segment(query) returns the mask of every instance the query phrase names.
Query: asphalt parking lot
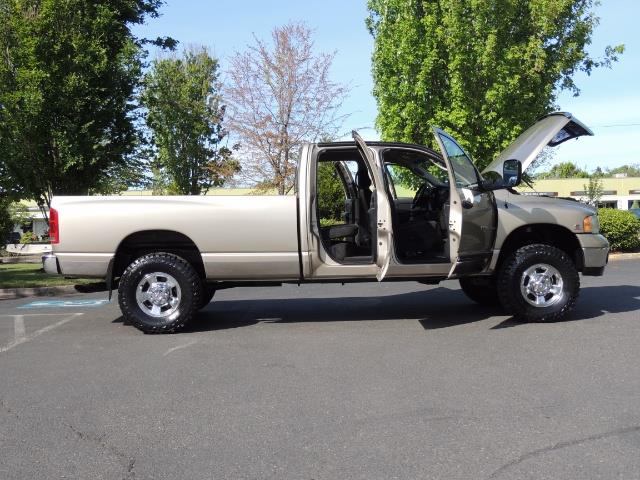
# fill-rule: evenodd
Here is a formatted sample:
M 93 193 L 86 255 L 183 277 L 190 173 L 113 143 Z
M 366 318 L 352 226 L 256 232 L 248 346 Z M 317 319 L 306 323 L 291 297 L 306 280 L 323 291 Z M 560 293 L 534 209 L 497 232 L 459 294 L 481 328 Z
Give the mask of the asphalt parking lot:
M 635 479 L 640 476 L 640 260 L 611 261 L 604 278 L 584 278 L 581 298 L 571 320 L 549 324 L 523 324 L 466 300 L 454 281 L 432 288 L 415 283 L 393 283 L 238 289 L 219 292 L 188 332 L 172 335 L 145 335 L 122 322 L 116 302 L 104 303 L 105 294 L 90 294 L 54 299 L 25 299 L 0 302 L 0 478 L 157 479 Z

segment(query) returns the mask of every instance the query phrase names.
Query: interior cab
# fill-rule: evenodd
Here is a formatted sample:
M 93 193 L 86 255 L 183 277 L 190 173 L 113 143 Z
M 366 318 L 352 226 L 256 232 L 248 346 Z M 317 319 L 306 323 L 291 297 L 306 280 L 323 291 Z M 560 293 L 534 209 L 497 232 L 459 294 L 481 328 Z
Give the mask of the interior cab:
M 396 260 L 401 264 L 438 263 L 449 263 L 448 245 L 449 186 L 447 170 L 442 160 L 433 153 L 407 148 L 392 147 L 380 150 L 391 208 L 394 239 L 394 251 Z
M 318 144 L 310 163 L 310 234 L 309 241 L 312 273 L 315 278 L 370 277 L 436 276 L 449 277 L 481 271 L 487 267 L 491 257 L 497 222 L 496 205 L 492 190 L 503 186 L 493 187 L 484 180 L 462 148 L 444 131 L 433 129 L 442 154 L 418 145 L 375 142 L 366 143 L 354 132 L 355 143 Z

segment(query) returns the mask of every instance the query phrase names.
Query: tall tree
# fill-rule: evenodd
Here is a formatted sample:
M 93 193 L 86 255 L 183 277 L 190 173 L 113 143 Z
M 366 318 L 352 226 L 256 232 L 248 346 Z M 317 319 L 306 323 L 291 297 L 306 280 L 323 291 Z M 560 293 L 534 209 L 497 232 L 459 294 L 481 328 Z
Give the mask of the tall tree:
M 157 184 L 164 176 L 168 182 L 169 193 L 199 195 L 213 186 L 220 186 L 238 170 L 238 163 L 231 158 L 232 150 L 223 143 L 228 133 L 223 127 L 225 108 L 220 98 L 219 65 L 217 59 L 213 58 L 204 47 L 194 48 L 183 51 L 183 58 L 171 57 L 154 60 L 151 71 L 145 76 L 142 103 L 148 109 L 147 123 L 152 135 L 152 142 L 157 153 L 154 169 L 154 191 L 159 192 Z
M 144 22 L 146 18 L 157 16 L 162 0 L 109 0 L 98 2 L 79 0 L 0 0 L 0 164 L 4 190 L 19 190 L 16 195 L 36 200 L 41 207 L 50 205 L 53 194 L 82 194 L 111 191 L 135 175 L 135 165 L 130 162 L 137 141 L 133 95 L 141 74 L 144 39 L 137 38 L 131 33 L 130 26 Z M 163 46 L 172 46 L 175 42 L 170 39 L 158 39 L 152 43 Z
M 429 125 L 436 125 L 454 132 L 480 166 L 484 166 L 525 128 L 542 115 L 554 110 L 558 93 L 564 89 L 579 95 L 579 90 L 572 77 L 579 71 L 590 73 L 594 68 L 610 66 L 623 51 L 624 46 L 607 47 L 601 59 L 594 59 L 585 51 L 598 20 L 593 11 L 595 0 L 369 0 L 367 26 L 375 41 L 373 57 L 374 92 L 379 108 L 377 124 L 384 139 L 414 142 L 433 145 Z
M 305 24 L 291 23 L 272 30 L 272 42 L 268 43 L 255 37 L 254 42 L 245 52 L 238 52 L 231 58 L 229 72 L 230 82 L 224 93 L 230 105 L 230 129 L 241 138 L 243 160 L 243 178 L 263 189 L 276 189 L 280 195 L 290 192 L 294 184 L 295 169 L 300 148 L 303 142 L 316 140 L 336 133 L 344 118 L 339 113 L 339 109 L 348 91 L 347 87 L 331 80 L 329 71 L 335 54 L 315 53 L 311 30 Z

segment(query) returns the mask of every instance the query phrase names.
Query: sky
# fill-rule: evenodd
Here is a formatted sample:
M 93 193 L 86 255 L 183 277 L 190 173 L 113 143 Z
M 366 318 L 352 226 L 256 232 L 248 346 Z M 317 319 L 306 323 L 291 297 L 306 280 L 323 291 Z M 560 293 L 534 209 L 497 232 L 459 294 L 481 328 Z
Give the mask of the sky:
M 333 80 L 350 85 L 350 93 L 342 108 L 342 113 L 350 113 L 342 129 L 345 133 L 358 129 L 365 139 L 378 139 L 378 134 L 374 127 L 377 110 L 375 99 L 372 94 L 371 59 L 373 40 L 365 26 L 366 0 L 337 0 L 311 1 L 277 0 L 263 1 L 169 0 L 160 10 L 161 16 L 133 30 L 137 35 L 149 37 L 170 36 L 180 41 L 180 47 L 191 45 L 205 45 L 220 60 L 223 71 L 227 66 L 229 57 L 236 51 L 243 51 L 253 40 L 253 35 L 267 40 L 273 27 L 292 21 L 303 21 L 314 30 L 315 47 L 318 52 L 335 52 L 331 75 Z M 589 76 L 579 72 L 574 78 L 582 93 L 577 97 L 568 92 L 562 93 L 557 102 L 560 110 L 570 112 L 593 130 L 595 135 L 570 141 L 557 147 L 553 162 L 572 161 L 592 172 L 598 166 L 604 169 L 631 163 L 640 163 L 640 35 L 637 24 L 640 17 L 640 0 L 604 0 L 595 10 L 601 21 L 595 30 L 588 51 L 596 58 L 602 56 L 607 45 L 625 44 L 626 51 L 612 69 L 597 69 Z

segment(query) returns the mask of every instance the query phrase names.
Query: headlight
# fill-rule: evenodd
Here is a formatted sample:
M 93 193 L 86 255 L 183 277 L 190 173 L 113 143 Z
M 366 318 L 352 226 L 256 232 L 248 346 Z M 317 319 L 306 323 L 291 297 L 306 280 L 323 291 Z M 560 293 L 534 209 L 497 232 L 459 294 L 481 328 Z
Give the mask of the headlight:
M 598 217 L 597 215 L 591 215 L 583 218 L 583 233 L 592 233 L 596 234 L 599 233 L 599 229 L 600 227 Z

